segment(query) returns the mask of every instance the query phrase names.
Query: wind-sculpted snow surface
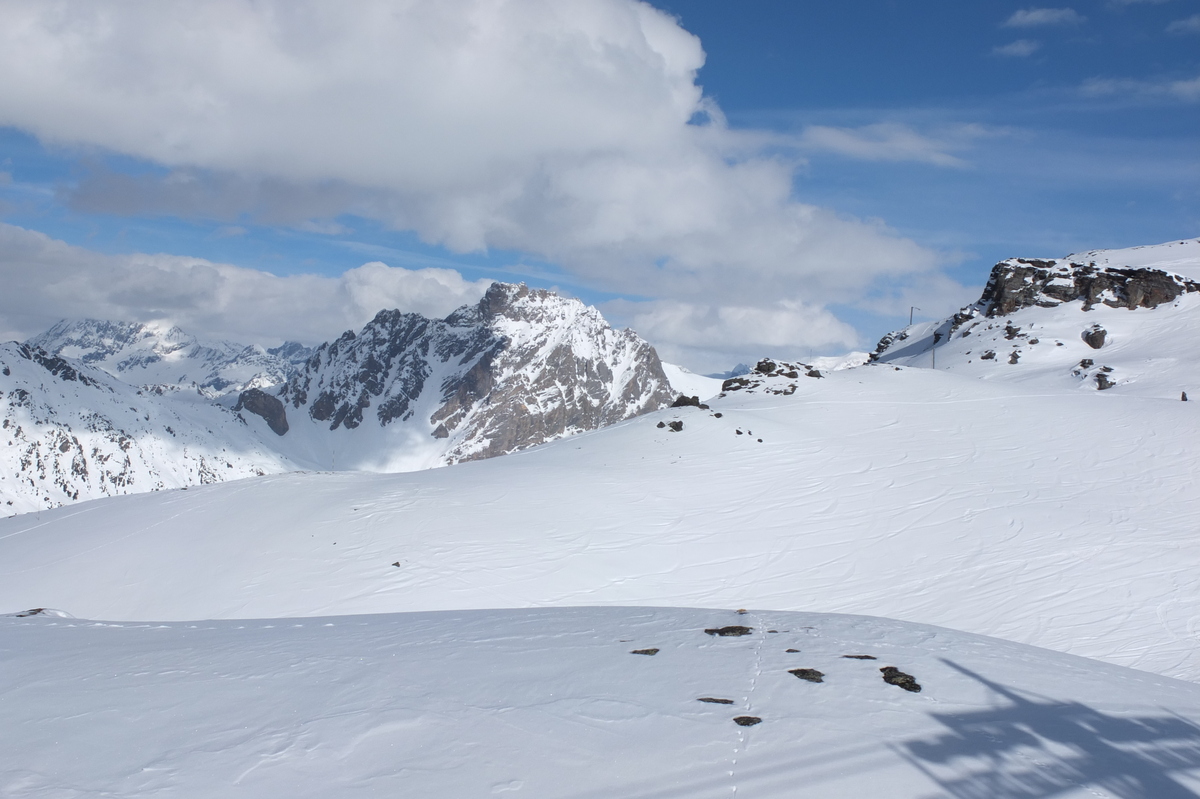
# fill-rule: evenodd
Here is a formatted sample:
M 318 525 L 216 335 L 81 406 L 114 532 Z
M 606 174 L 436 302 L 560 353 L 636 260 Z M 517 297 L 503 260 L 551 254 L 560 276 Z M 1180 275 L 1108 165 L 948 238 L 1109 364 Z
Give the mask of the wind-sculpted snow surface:
M 112 623 L 37 616 L 0 619 L 6 676 L 0 687 L 0 794 L 12 799 L 89 795 L 163 799 L 230 796 L 264 799 L 511 796 L 544 799 L 786 798 L 1015 799 L 1104 796 L 1126 799 L 1182 799 L 1200 794 L 1200 686 L 1029 647 L 932 627 L 864 617 L 758 611 L 622 608 L 572 608 L 193 623 Z M 744 636 L 706 636 L 704 629 L 731 625 L 749 628 Z M 916 679 L 921 691 L 906 690 L 899 674 Z M 821 673 L 820 680 L 796 679 L 796 671 Z
M 8 513 L 30 512 L 85 499 L 224 481 L 286 470 L 287 462 L 262 445 L 236 416 L 196 395 L 196 402 L 184 402 L 132 387 L 78 361 L 69 361 L 26 344 L 0 344 L 0 437 L 6 455 L 0 463 L 0 496 Z
M 1174 676 L 1199 679 L 1200 547 L 1195 442 L 1200 440 L 1200 404 L 1106 392 L 1061 390 L 881 364 L 810 377 L 776 363 L 776 376 L 756 372 L 759 383 L 698 406 L 670 409 L 503 458 L 408 474 L 296 474 L 96 502 L 0 521 L 0 608 L 55 607 L 83 617 L 118 619 L 257 618 L 420 610 L 606 604 L 748 607 L 859 613 L 930 623 L 1066 651 Z

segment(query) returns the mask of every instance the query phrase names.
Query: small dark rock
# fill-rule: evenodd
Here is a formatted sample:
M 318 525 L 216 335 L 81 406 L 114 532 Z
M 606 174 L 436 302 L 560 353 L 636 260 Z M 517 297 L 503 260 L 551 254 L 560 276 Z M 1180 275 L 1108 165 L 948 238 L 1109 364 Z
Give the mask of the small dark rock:
M 736 377 L 725 380 L 722 384 L 721 392 L 725 392 L 739 390 L 750 385 L 751 381 L 742 377 Z
M 1094 364 L 1093 359 L 1085 358 L 1080 361 L 1079 367 L 1085 369 L 1091 368 Z
M 920 692 L 922 689 L 913 676 L 900 671 L 896 667 L 890 666 L 880 668 L 884 681 L 891 685 L 895 685 L 909 692 Z
M 734 718 L 733 721 L 738 725 L 744 727 L 753 726 L 759 724 L 763 720 L 759 717 L 749 716 L 740 716 Z
M 868 660 L 874 660 L 878 659 L 874 656 L 866 655 L 843 655 L 842 657 L 847 659 Z
M 640 655 L 653 656 L 657 654 L 660 650 L 659 648 L 647 648 L 645 649 L 640 649 L 632 650 L 630 654 Z
M 1090 347 L 1094 349 L 1099 349 L 1104 345 L 1107 333 L 1105 329 L 1098 325 L 1094 325 L 1082 333 L 1082 339 Z
M 824 673 L 818 670 L 809 668 L 797 668 L 788 670 L 788 672 L 803 680 L 815 683 L 823 683 Z
M 697 701 L 708 703 L 721 704 L 729 705 L 734 703 L 734 700 L 711 697 L 702 697 L 697 699 Z
M 792 379 L 795 379 L 799 377 L 799 373 L 795 370 L 788 370 L 790 371 L 783 372 L 782 376 Z
M 683 421 L 672 421 L 667 424 L 667 426 L 671 431 L 675 432 L 679 432 L 683 430 L 684 426 Z
M 1095 377 L 1097 385 L 1097 390 L 1106 390 L 1115 386 L 1115 382 L 1109 380 L 1107 372 L 1103 371 L 1096 374 Z
M 661 429 L 666 427 L 666 423 L 662 421 L 661 421 L 655 426 L 660 429 Z
M 779 630 L 775 630 L 771 629 L 772 630 L 767 630 L 767 633 L 770 634 L 777 634 Z
M 400 567 L 401 565 L 402 564 L 398 561 L 391 564 L 394 567 Z
M 799 650 L 794 648 L 790 648 L 785 650 L 786 653 L 798 653 L 801 651 Z
M 1186 392 L 1184 391 L 1185 392 L 1181 392 L 1181 401 L 1185 401 L 1184 402 L 1188 401 L 1188 398 Z
M 716 412 L 713 414 L 714 418 L 722 418 L 723 414 L 719 412 Z
M 737 625 L 731 625 L 718 628 L 708 628 L 703 631 L 711 636 L 730 637 L 742 636 L 751 634 L 753 628 Z
M 1017 364 L 1019 360 L 1020 355 L 1020 351 L 1014 351 L 1010 354 L 1009 361 L 1010 364 Z
M 996 354 L 993 350 L 988 350 L 979 356 L 981 360 L 992 360 L 996 358 Z
M 824 377 L 820 371 L 814 368 L 810 368 L 806 373 L 807 377 L 822 379 Z
M 742 431 L 739 429 L 735 431 L 737 435 L 743 435 L 743 431 Z
M 775 371 L 778 368 L 776 363 L 768 359 L 762 359 L 755 367 L 755 371 L 759 373 L 768 375 Z

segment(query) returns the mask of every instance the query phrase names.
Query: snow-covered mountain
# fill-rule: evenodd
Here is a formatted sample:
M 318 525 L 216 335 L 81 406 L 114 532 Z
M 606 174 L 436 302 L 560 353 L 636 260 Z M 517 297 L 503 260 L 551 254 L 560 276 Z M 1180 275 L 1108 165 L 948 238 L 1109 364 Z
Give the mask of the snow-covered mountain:
M 1010 259 L 995 265 L 980 300 L 947 319 L 914 325 L 883 337 L 872 357 L 876 362 L 941 369 L 990 380 L 1033 381 L 1046 385 L 1178 399 L 1187 391 L 1200 396 L 1200 243 L 1199 239 L 1116 251 L 1094 251 L 1058 259 Z
M 269 449 L 235 414 L 192 393 L 198 401 L 192 402 L 133 387 L 79 361 L 70 361 L 25 344 L 0 344 L 0 439 L 5 445 L 0 463 L 0 506 L 6 514 L 36 511 L 84 499 L 210 483 L 291 469 L 287 461 Z
M 287 342 L 279 347 L 267 349 L 224 341 L 204 342 L 174 326 L 86 319 L 60 322 L 44 333 L 26 341 L 29 346 L 44 350 L 52 355 L 77 360 L 100 369 L 129 384 L 162 393 L 182 391 L 194 393 L 197 388 L 207 396 L 213 397 L 250 388 L 260 388 L 285 382 L 313 351 L 295 342 Z
M 3 345 L 0 406 L 9 443 L 0 461 L 0 513 L 24 512 L 86 499 L 199 484 L 303 468 L 385 471 L 411 470 L 494 456 L 619 421 L 670 404 L 676 395 L 653 348 L 631 331 L 614 331 L 593 307 L 520 285 L 495 284 L 481 301 L 440 320 L 385 310 L 363 328 L 312 350 L 293 344 L 270 350 L 228 343 L 205 344 L 175 328 L 94 321 L 63 323 L 25 344 Z
M 596 429 L 670 404 L 678 393 L 673 389 L 653 348 L 630 330 L 613 330 L 594 307 L 520 284 L 494 283 L 477 305 L 464 306 L 440 321 L 400 311 L 382 311 L 361 330 L 320 346 L 287 384 L 268 393 L 281 399 L 290 427 L 277 446 L 298 460 L 327 457 L 339 467 L 388 471 L 422 468 L 495 456 L 583 431 Z

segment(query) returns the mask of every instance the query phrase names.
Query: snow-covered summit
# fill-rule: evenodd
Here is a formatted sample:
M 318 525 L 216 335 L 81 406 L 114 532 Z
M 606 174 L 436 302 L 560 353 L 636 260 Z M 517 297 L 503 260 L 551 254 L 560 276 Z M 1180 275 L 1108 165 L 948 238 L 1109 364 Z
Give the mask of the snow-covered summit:
M 597 310 L 576 300 L 522 285 L 494 283 L 477 304 L 464 306 L 440 321 L 401 311 L 382 311 L 358 333 L 351 331 L 317 349 L 298 373 L 275 393 L 287 406 L 294 431 L 299 417 L 327 431 L 386 430 L 388 440 L 406 439 L 408 446 L 394 446 L 428 466 L 490 457 L 577 432 L 594 429 L 668 405 L 675 395 L 654 349 L 630 330 L 613 330 Z M 298 437 L 318 435 L 328 441 L 330 436 L 302 430 Z M 372 457 L 360 448 L 357 458 Z
M 1186 241 L 1124 250 L 1096 251 L 1061 259 L 1012 258 L 996 265 L 979 300 L 945 320 L 916 324 L 884 336 L 870 358 L 876 362 L 954 371 L 987 379 L 1047 381 L 1062 386 L 1129 392 L 1178 400 L 1184 392 L 1200 390 L 1200 242 Z
M 260 388 L 281 383 L 292 374 L 296 366 L 311 356 L 311 350 L 293 342 L 269 349 L 226 341 L 203 341 L 173 325 L 84 319 L 61 321 L 44 333 L 29 339 L 26 343 L 54 355 L 78 360 L 102 370 L 130 384 L 162 392 L 183 390 L 189 392 L 198 387 L 207 395 L 213 397 L 250 388 Z

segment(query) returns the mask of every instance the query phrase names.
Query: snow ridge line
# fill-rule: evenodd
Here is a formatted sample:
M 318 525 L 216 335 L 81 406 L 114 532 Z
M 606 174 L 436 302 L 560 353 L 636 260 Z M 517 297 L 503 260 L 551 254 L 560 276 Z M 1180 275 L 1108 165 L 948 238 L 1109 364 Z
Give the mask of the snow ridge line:
M 766 631 L 759 616 L 752 616 L 754 627 L 758 632 L 754 655 L 754 668 L 749 690 L 743 698 L 744 709 L 747 714 L 753 711 L 753 705 L 751 699 L 757 686 L 757 682 L 762 673 L 762 653 L 765 642 Z M 734 750 L 729 775 L 731 779 L 731 793 L 735 796 L 737 792 L 736 769 L 738 756 L 746 746 L 746 732 L 748 728 L 739 726 L 737 730 L 738 740 Z

